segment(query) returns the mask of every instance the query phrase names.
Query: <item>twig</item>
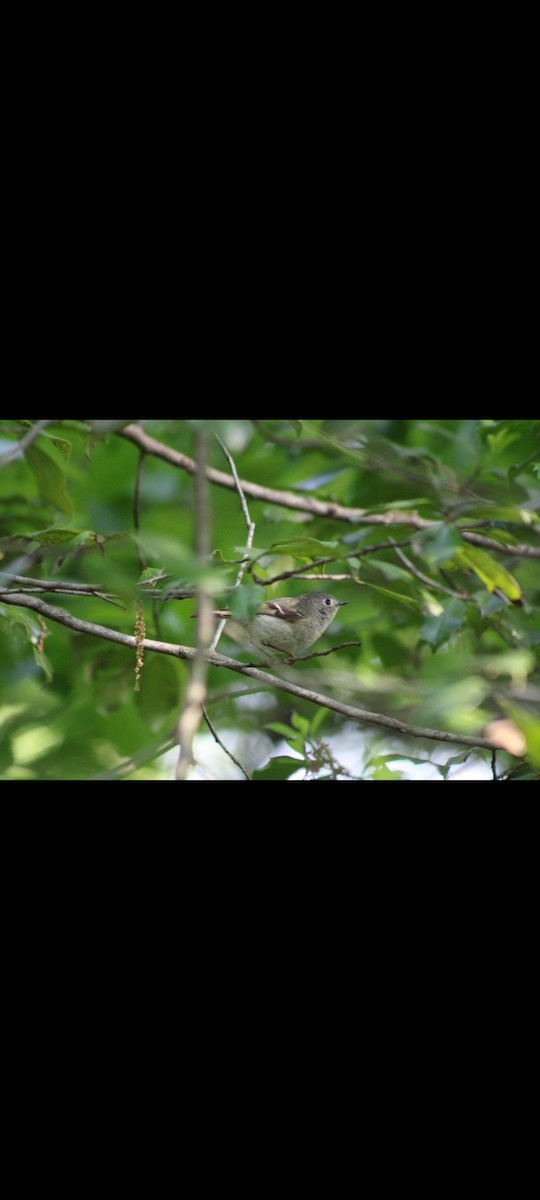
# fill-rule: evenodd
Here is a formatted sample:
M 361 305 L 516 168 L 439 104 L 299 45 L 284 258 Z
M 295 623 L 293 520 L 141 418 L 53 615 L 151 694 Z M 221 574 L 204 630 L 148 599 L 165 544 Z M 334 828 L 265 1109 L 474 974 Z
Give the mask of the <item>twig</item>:
M 211 704 L 218 704 L 224 701 L 228 701 L 232 699 L 239 699 L 246 696 L 255 695 L 259 694 L 262 689 L 259 686 L 251 688 L 247 688 L 236 691 L 227 690 L 209 695 L 207 699 L 207 706 Z
M 211 602 L 203 588 L 199 586 L 197 609 L 197 639 L 189 683 L 187 688 L 185 705 L 178 724 L 178 737 L 180 748 L 176 777 L 178 781 L 186 781 L 190 770 L 194 765 L 193 742 L 201 721 L 207 692 L 208 661 L 207 654 L 212 635 L 213 624 Z M 196 556 L 201 567 L 207 561 L 210 551 L 210 515 L 208 482 L 206 475 L 209 439 L 207 431 L 202 427 L 197 430 L 196 437 L 197 468 L 194 491 L 195 511 Z
M 540 558 L 540 547 L 523 544 L 510 545 L 501 543 L 483 535 L 460 529 L 461 536 L 467 541 L 473 544 L 501 554 L 506 554 L 523 557 L 529 557 Z
M 301 580 L 336 582 L 348 582 L 356 584 L 359 586 L 364 586 L 363 581 L 350 574 L 340 574 L 314 573 L 296 573 L 294 578 Z
M 109 594 L 101 592 L 96 585 L 87 585 L 58 581 L 39 580 L 5 572 L 0 572 L 0 579 L 4 578 L 17 585 L 26 593 L 45 594 L 53 593 L 57 594 L 96 597 L 121 608 L 125 607 L 118 599 Z M 6 587 L 0 583 L 0 595 L 14 589 Z
M 246 771 L 244 767 L 228 748 L 224 744 L 219 736 L 210 719 L 207 712 L 206 707 L 203 706 L 203 716 L 206 723 L 216 742 L 233 763 L 238 767 L 245 777 L 247 781 L 252 781 L 250 776 Z
M 24 452 L 40 435 L 46 428 L 52 424 L 54 419 L 50 420 L 46 420 L 38 421 L 13 448 L 6 452 L 0 459 L 0 470 L 10 462 Z
M 276 583 L 295 577 L 305 577 L 306 569 L 312 571 L 319 567 L 328 565 L 334 562 L 345 561 L 352 558 L 361 558 L 373 553 L 383 550 L 392 550 L 395 545 L 404 546 L 410 545 L 414 538 L 409 537 L 397 543 L 393 540 L 374 544 L 342 554 L 337 553 L 331 556 L 322 557 L 313 561 L 308 569 L 305 565 L 286 571 L 267 579 L 263 579 L 254 574 L 254 569 L 262 557 L 269 555 L 270 551 L 266 552 L 250 564 L 249 571 L 255 583 L 261 586 L 268 587 Z
M 231 468 L 237 492 L 239 496 L 247 531 L 246 551 L 251 551 L 256 525 L 251 519 L 247 503 L 234 461 L 229 451 L 219 436 L 215 433 L 214 435 Z M 241 585 L 250 556 L 247 552 L 241 560 L 233 591 Z M 210 646 L 211 652 L 216 650 L 226 624 L 226 619 L 221 619 L 218 625 Z
M 341 644 L 323 652 L 314 652 L 306 656 L 287 660 L 291 665 L 300 662 L 304 662 L 315 658 L 327 656 L 345 648 L 362 646 L 362 642 L 356 641 L 352 641 Z
M 96 591 L 83 592 L 66 587 L 60 588 L 41 588 L 35 587 L 23 589 L 26 594 L 48 594 L 52 593 L 69 596 L 90 597 L 98 598 L 124 610 L 125 606 L 120 601 L 113 599 L 110 595 Z M 8 593 L 14 589 L 0 587 L 0 596 L 3 597 Z
M 417 578 L 431 589 L 439 591 L 451 597 L 465 601 L 472 599 L 467 593 L 457 591 L 450 589 L 427 576 L 422 573 L 401 550 L 397 545 L 393 546 L 396 555 L 409 571 Z
M 288 680 L 264 672 L 260 668 L 247 666 L 234 659 L 215 653 L 208 653 L 205 660 L 211 665 L 229 670 L 260 683 L 265 688 L 273 688 L 314 704 L 327 708 L 354 721 L 388 729 L 405 736 L 493 750 L 494 746 L 488 739 L 464 734 L 458 735 L 444 731 L 410 725 L 391 717 L 340 702 L 333 698 L 300 686 Z M 136 638 L 110 628 L 85 621 L 50 605 L 35 596 L 28 596 L 21 593 L 11 593 L 3 598 L 3 603 L 14 606 L 27 608 L 76 632 L 105 640 L 132 650 L 136 648 Z M 144 644 L 145 651 L 167 655 L 192 663 L 198 651 L 191 647 L 145 639 Z
M 256 500 L 307 513 L 313 516 L 323 517 L 363 526 L 408 526 L 420 530 L 435 528 L 441 525 L 441 521 L 422 517 L 416 512 L 389 511 L 384 513 L 369 513 L 367 509 L 346 507 L 331 501 L 322 501 L 315 498 L 261 486 L 251 481 L 240 480 L 244 495 Z M 148 454 L 159 458 L 173 466 L 192 475 L 196 473 L 196 463 L 193 459 L 154 439 L 138 426 L 131 424 L 117 431 L 117 435 L 133 443 Z M 488 538 L 489 548 L 497 552 L 540 558 L 540 549 L 526 545 L 514 546 L 505 546 Z M 229 490 L 237 490 L 234 477 L 209 466 L 205 472 L 209 482 Z M 460 528 L 461 537 L 475 544 L 485 544 L 476 540 L 481 536 Z
M 498 782 L 497 765 L 497 752 L 495 748 L 492 753 L 491 764 L 492 774 L 494 782 Z

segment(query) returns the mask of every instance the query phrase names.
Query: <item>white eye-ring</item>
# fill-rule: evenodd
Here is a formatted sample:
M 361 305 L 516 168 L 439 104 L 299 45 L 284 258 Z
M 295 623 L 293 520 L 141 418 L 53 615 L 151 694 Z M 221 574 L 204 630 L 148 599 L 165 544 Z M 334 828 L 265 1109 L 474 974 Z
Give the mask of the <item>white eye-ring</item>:
M 330 606 L 331 604 L 331 600 L 330 598 L 326 598 L 325 603 L 326 605 Z

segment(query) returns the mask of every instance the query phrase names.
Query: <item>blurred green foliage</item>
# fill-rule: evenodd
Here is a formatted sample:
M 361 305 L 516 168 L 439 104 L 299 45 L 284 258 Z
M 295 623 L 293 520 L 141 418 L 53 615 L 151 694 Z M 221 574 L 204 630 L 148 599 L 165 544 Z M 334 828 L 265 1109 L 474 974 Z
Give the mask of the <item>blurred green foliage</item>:
M 382 519 L 378 525 L 320 517 L 248 497 L 251 518 L 256 524 L 252 560 L 234 604 L 246 614 L 267 596 L 298 595 L 309 590 L 330 590 L 348 602 L 317 649 L 356 639 L 363 644 L 295 667 L 297 682 L 350 703 L 411 723 L 475 735 L 496 717 L 510 718 L 526 740 L 531 767 L 510 777 L 531 778 L 540 765 L 539 560 L 511 548 L 539 547 L 540 421 L 517 420 L 281 420 L 204 422 L 227 443 L 241 478 L 267 487 L 358 509 Z M 6 586 L 10 575 L 90 584 L 115 597 L 121 608 L 93 596 L 46 595 L 45 601 L 85 619 L 133 634 L 137 598 L 142 599 L 148 636 L 191 646 L 194 640 L 193 599 L 165 599 L 166 592 L 208 589 L 220 608 L 228 603 L 246 541 L 246 528 L 237 493 L 211 486 L 213 556 L 202 571 L 194 556 L 193 477 L 154 456 L 145 457 L 140 488 L 138 533 L 134 521 L 134 497 L 140 453 L 121 433 L 127 421 L 73 421 L 56 422 L 0 475 L 0 584 Z M 119 646 L 77 633 L 50 621 L 44 626 L 31 611 L 0 603 L 0 779 L 171 779 L 173 733 L 185 692 L 188 665 L 164 656 L 147 654 L 139 695 L 134 692 L 134 654 Z M 469 752 L 391 736 L 369 726 L 352 725 L 331 711 L 254 687 L 250 680 L 212 668 L 209 680 L 209 706 L 216 728 L 258 780 L 401 779 L 407 772 L 397 761 L 430 762 L 441 779 L 461 767 Z M 191 455 L 199 421 L 142 421 L 147 433 L 185 455 Z M 206 730 L 195 743 L 202 777 L 237 777 L 228 759 L 212 765 L 212 737 Z M 0 424 L 0 458 L 32 426 L 31 421 L 5 420 Z M 230 472 L 218 443 L 212 441 L 211 466 Z M 502 749 L 499 756 L 499 776 L 518 762 Z M 293 570 L 325 579 L 271 579 Z M 250 659 L 223 635 L 222 652 Z M 476 545 L 462 537 L 467 529 L 496 544 Z M 415 514 L 431 525 L 415 529 Z

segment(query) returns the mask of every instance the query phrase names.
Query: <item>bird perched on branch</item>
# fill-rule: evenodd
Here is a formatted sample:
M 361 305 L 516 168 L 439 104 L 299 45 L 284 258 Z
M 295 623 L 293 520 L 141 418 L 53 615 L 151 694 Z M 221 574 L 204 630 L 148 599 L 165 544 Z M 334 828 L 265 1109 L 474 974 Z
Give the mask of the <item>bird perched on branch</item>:
M 264 602 L 252 618 L 243 623 L 232 616 L 229 610 L 216 610 L 214 616 L 229 619 L 231 632 L 241 640 L 246 641 L 266 658 L 272 659 L 272 651 L 284 652 L 291 661 L 317 641 L 323 634 L 334 619 L 339 609 L 349 603 L 324 592 L 316 592 L 294 597 L 282 597 Z

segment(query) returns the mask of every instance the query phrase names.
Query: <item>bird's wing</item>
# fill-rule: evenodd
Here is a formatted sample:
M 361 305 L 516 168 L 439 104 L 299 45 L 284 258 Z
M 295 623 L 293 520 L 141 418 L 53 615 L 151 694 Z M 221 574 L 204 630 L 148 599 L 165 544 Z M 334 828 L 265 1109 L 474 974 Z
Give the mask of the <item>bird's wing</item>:
M 265 602 L 258 610 L 259 614 L 270 616 L 287 621 L 291 623 L 295 623 L 301 619 L 301 615 L 296 609 L 291 607 L 289 602 L 285 599 L 280 600 L 273 600 Z

